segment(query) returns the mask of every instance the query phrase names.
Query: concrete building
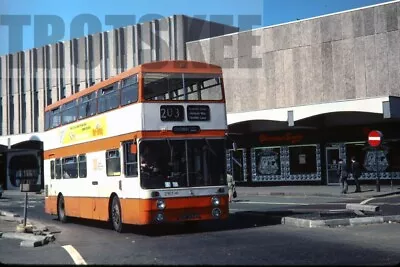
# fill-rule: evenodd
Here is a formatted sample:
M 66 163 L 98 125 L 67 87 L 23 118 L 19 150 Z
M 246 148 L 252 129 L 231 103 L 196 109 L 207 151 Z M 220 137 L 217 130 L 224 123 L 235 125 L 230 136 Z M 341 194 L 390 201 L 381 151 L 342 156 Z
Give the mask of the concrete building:
M 375 157 L 366 144 L 370 130 L 378 129 L 383 132 L 388 149 L 382 149 L 379 166 L 383 180 L 400 179 L 400 133 L 392 130 L 399 127 L 400 109 L 399 103 L 400 88 L 400 2 L 396 1 L 374 6 L 242 32 L 187 43 L 188 59 L 205 61 L 223 66 L 227 99 L 227 108 L 231 139 L 237 142 L 240 150 L 228 153 L 228 168 L 235 167 L 237 180 L 253 183 L 286 183 L 305 182 L 333 184 L 338 182 L 336 171 L 339 156 L 349 161 L 353 155 L 362 163 L 364 170 L 362 180 L 375 180 Z M 239 169 L 230 158 L 236 158 L 244 167 Z

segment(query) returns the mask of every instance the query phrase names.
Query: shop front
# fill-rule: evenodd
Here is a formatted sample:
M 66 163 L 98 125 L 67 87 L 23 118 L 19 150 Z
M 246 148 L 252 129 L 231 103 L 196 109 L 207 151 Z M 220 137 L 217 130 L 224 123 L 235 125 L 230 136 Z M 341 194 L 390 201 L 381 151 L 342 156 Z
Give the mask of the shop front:
M 334 185 L 339 183 L 337 172 L 339 159 L 344 159 L 350 168 L 351 158 L 355 157 L 362 167 L 361 182 L 372 183 L 376 180 L 377 172 L 383 183 L 396 181 L 400 181 L 400 131 L 396 130 L 400 127 L 400 97 L 383 97 L 352 100 L 295 107 L 228 114 L 228 135 L 232 149 L 227 152 L 227 161 L 228 171 L 233 167 L 235 181 L 254 185 L 269 184 L 273 185 L 310 184 Z M 367 141 L 369 132 L 373 130 L 380 130 L 384 136 L 383 145 L 377 150 L 370 148 Z
M 400 132 L 397 130 L 400 124 L 397 122 L 389 122 L 369 125 L 357 126 L 351 126 L 331 129 L 325 133 L 327 142 L 325 146 L 326 160 L 326 166 L 327 184 L 335 184 L 339 182 L 336 172 L 337 170 L 337 163 L 340 158 L 344 159 L 348 167 L 351 168 L 351 158 L 355 157 L 360 164 L 362 169 L 362 175 L 359 180 L 368 183 L 375 183 L 378 174 L 383 183 L 396 182 L 400 180 Z M 384 136 L 383 143 L 378 149 L 371 148 L 368 143 L 368 134 L 373 130 L 378 130 L 382 132 Z
M 269 133 L 246 134 L 241 136 L 236 136 L 231 139 L 239 149 L 229 149 L 227 155 L 227 167 L 228 171 L 237 168 L 237 172 L 233 171 L 236 182 L 244 182 L 252 184 L 282 184 L 304 182 L 308 182 L 320 184 L 322 180 L 321 151 L 319 138 L 317 132 L 313 131 L 284 131 Z M 241 180 L 241 176 L 246 178 Z M 239 163 L 243 166 L 241 169 Z

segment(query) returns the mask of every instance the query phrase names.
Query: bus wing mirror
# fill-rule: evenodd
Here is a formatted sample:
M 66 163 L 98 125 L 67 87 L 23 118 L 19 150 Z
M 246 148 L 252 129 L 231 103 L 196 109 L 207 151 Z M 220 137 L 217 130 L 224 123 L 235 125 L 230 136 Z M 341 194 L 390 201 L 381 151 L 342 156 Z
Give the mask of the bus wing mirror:
M 132 144 L 130 147 L 130 152 L 133 154 L 137 154 L 137 144 Z

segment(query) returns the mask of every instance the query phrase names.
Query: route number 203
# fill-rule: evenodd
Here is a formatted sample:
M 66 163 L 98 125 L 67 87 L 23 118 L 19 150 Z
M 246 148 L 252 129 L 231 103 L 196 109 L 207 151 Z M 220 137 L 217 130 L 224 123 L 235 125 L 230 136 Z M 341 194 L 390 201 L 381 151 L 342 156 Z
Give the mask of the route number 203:
M 183 121 L 184 119 L 184 110 L 183 106 L 177 105 L 162 105 L 160 108 L 160 117 L 162 121 Z

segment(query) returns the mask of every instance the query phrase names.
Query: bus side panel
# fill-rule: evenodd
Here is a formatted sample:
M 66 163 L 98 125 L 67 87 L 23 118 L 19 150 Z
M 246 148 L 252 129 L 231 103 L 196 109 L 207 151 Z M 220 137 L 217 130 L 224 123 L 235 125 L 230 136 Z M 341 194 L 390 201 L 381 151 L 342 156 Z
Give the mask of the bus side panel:
M 94 200 L 93 197 L 80 197 L 79 200 L 79 217 L 87 219 L 93 219 L 93 204 Z
M 122 219 L 123 223 L 130 224 L 145 224 L 144 221 L 140 220 L 140 201 L 139 199 L 135 199 L 129 198 L 131 199 L 121 199 L 121 201 Z
M 78 197 L 72 197 L 64 196 L 65 206 L 65 212 L 67 216 L 75 217 L 79 217 L 80 215 L 80 198 Z
M 99 197 L 93 199 L 94 203 L 93 211 L 93 215 L 94 219 L 103 221 L 107 221 L 109 218 L 109 198 Z
M 45 198 L 45 213 L 52 215 L 56 215 L 57 213 L 57 197 L 53 196 L 50 196 Z

